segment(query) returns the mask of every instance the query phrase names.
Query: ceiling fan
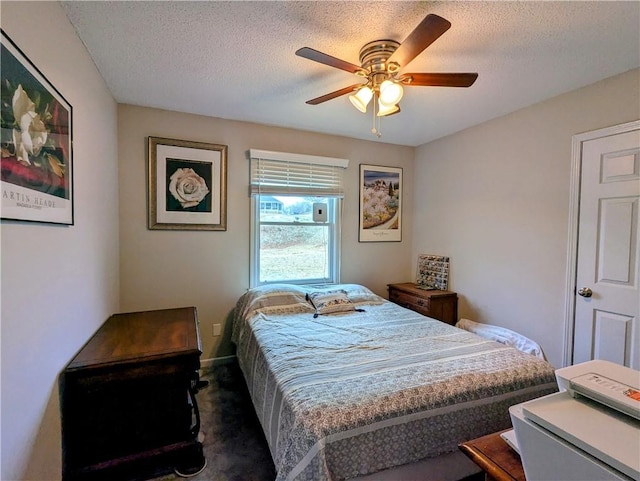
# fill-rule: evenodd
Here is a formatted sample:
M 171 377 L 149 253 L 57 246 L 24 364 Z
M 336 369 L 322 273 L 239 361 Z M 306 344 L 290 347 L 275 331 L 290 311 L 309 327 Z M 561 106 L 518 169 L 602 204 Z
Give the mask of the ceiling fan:
M 352 73 L 366 80 L 366 83 L 358 83 L 307 101 L 307 104 L 316 105 L 350 93 L 349 99 L 360 112 L 366 113 L 368 103 L 374 98 L 374 127 L 371 131 L 379 136 L 379 130 L 375 126 L 375 118 L 391 115 L 400 111 L 399 102 L 403 95 L 403 86 L 423 86 L 470 87 L 478 77 L 478 73 L 399 73 L 402 69 L 451 27 L 451 23 L 438 15 L 429 14 L 422 21 L 402 43 L 389 39 L 377 40 L 364 44 L 359 53 L 360 66 L 351 63 L 307 47 L 303 47 L 296 51 L 295 55 Z

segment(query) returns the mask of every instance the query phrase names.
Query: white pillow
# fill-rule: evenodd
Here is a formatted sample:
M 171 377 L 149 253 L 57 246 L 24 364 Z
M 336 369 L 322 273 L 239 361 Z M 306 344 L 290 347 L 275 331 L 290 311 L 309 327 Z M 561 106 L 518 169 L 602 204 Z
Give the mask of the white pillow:
M 313 312 L 313 308 L 309 304 L 306 299 L 306 291 L 299 286 L 286 284 L 270 284 L 249 289 L 239 300 L 236 305 L 236 314 L 246 318 L 251 315 L 256 311 L 260 311 L 264 313 L 288 313 Z
M 472 332 L 482 337 L 496 341 L 506 345 L 514 347 L 523 352 L 534 355 L 542 359 L 545 359 L 544 353 L 538 344 L 526 337 L 516 332 L 503 327 L 475 322 L 467 319 L 462 318 L 456 323 L 456 327 Z
M 335 286 L 345 291 L 351 302 L 357 306 L 364 305 L 376 305 L 383 304 L 387 301 L 383 298 L 375 294 L 368 288 L 362 285 L 356 284 L 340 284 Z

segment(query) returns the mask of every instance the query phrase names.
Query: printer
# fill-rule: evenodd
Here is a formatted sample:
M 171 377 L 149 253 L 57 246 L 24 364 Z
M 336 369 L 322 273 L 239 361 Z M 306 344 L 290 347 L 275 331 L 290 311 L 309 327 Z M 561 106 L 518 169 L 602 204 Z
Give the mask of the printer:
M 595 360 L 556 370 L 556 376 L 560 392 L 512 406 L 509 410 L 521 459 L 527 481 L 567 481 L 640 480 L 640 371 L 602 360 Z

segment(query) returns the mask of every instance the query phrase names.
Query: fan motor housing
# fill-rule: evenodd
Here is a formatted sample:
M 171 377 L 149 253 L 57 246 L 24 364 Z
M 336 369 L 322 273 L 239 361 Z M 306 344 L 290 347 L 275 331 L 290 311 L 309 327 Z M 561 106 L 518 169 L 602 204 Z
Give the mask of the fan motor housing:
M 361 63 L 361 67 L 371 73 L 392 73 L 398 70 L 399 66 L 395 68 L 395 63 L 387 65 L 387 60 L 400 45 L 397 41 L 387 39 L 371 41 L 365 45 L 360 49 L 359 58 Z

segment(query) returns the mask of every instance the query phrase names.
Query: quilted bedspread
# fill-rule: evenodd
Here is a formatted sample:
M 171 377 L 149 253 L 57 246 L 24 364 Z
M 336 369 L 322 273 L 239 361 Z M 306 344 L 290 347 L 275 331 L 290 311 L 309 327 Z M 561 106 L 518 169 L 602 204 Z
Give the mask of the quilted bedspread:
M 508 406 L 557 391 L 553 367 L 536 357 L 424 316 L 384 300 L 360 285 L 341 285 L 357 307 L 363 310 L 313 317 L 314 309 L 304 299 L 304 288 L 280 285 L 251 290 L 241 297 L 236 306 L 232 338 L 237 347 L 237 354 L 255 409 L 264 431 L 277 471 L 277 480 L 342 480 L 454 451 L 460 442 L 510 427 Z

